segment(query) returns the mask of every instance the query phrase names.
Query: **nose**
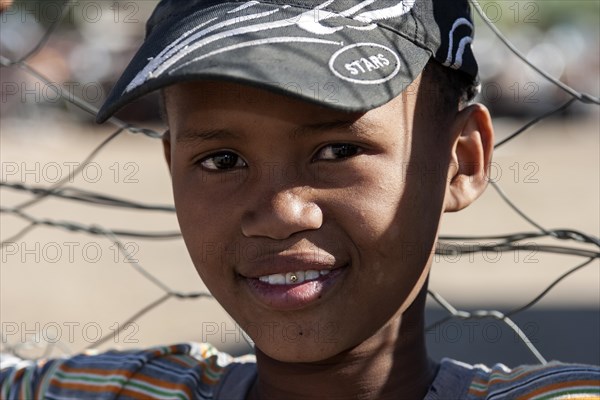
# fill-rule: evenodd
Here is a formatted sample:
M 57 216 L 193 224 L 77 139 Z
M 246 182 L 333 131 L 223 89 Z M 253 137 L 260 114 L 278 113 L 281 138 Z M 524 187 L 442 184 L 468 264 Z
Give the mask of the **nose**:
M 242 217 L 242 233 L 247 237 L 265 237 L 282 240 L 287 238 L 294 234 L 302 231 L 319 229 L 323 221 L 322 209 L 309 198 L 310 189 L 296 188 L 283 189 L 269 195 L 264 195 L 257 201 L 257 205 L 247 210 Z

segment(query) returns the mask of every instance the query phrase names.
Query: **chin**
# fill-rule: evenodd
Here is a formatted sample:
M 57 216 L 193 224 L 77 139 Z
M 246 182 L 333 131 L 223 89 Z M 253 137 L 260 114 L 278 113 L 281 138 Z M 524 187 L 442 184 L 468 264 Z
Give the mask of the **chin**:
M 257 349 L 265 355 L 277 361 L 289 363 L 305 363 L 321 361 L 334 356 L 344 350 L 346 343 L 341 343 L 346 338 L 334 329 L 332 324 L 327 323 L 321 324 L 316 323 L 312 324 L 308 323 L 299 324 L 280 321 L 271 325 L 272 329 L 259 331 L 251 328 L 245 331 L 253 340 Z

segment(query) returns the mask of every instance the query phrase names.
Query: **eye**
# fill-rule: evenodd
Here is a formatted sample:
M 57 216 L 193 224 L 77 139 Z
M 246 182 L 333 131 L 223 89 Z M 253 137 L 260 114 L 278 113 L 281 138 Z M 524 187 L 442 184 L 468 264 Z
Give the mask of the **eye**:
M 221 171 L 230 170 L 236 168 L 241 168 L 247 166 L 246 162 L 242 158 L 236 154 L 232 152 L 228 151 L 222 151 L 211 155 L 200 160 L 199 163 L 203 168 L 210 170 L 217 171 Z
M 352 144 L 344 143 L 334 144 L 328 145 L 320 149 L 313 159 L 318 160 L 338 160 L 348 158 L 356 155 L 362 153 L 362 148 L 356 145 Z

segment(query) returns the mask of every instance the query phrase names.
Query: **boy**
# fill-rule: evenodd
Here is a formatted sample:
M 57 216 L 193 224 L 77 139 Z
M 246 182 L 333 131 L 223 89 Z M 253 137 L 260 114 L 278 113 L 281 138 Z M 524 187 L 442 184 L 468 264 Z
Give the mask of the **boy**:
M 462 210 L 484 191 L 494 141 L 489 112 L 482 105 L 467 105 L 476 86 L 477 66 L 471 50 L 473 27 L 466 2 L 441 0 L 403 1 L 265 1 L 231 2 L 163 0 L 149 21 L 146 41 L 113 90 L 98 116 L 100 123 L 125 104 L 153 90 L 162 90 L 169 132 L 163 139 L 182 234 L 197 271 L 211 292 L 256 344 L 256 358 L 233 359 L 205 345 L 181 345 L 136 352 L 83 356 L 7 370 L 1 378 L 3 397 L 85 398 L 348 399 L 414 399 L 501 398 L 599 395 L 597 368 L 558 364 L 509 370 L 499 364 L 493 371 L 448 360 L 438 364 L 427 358 L 423 322 L 427 281 L 441 213 Z

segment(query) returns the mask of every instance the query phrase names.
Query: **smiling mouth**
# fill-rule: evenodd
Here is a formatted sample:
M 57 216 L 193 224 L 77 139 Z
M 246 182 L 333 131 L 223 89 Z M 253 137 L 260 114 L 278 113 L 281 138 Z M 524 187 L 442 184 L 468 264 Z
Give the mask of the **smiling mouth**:
M 319 279 L 322 276 L 324 276 L 332 272 L 328 269 L 321 270 L 309 270 L 303 271 L 289 272 L 285 274 L 276 274 L 261 276 L 257 279 L 260 281 L 267 284 L 272 285 L 287 285 L 300 284 L 306 281 L 311 281 Z
M 349 268 L 349 263 L 339 267 L 320 270 L 300 270 L 293 272 L 279 273 L 252 278 L 244 277 L 245 285 L 254 298 L 260 303 L 272 309 L 283 311 L 298 310 L 320 301 L 327 293 L 331 292 L 340 285 Z

